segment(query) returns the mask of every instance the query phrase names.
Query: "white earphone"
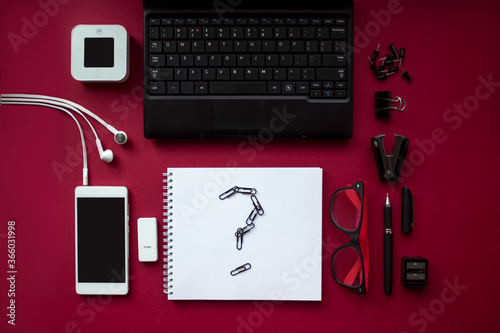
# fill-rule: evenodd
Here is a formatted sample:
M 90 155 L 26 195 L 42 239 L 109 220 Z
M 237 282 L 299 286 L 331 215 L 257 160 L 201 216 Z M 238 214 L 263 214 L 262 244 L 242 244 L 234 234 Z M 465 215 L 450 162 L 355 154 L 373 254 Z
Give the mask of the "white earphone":
M 104 150 L 100 140 L 93 126 L 84 114 L 86 114 L 99 122 L 114 135 L 116 143 L 123 144 L 127 141 L 127 136 L 125 132 L 116 130 L 115 128 L 87 109 L 82 106 L 71 101 L 55 97 L 41 95 L 23 94 L 2 94 L 0 97 L 0 104 L 21 105 L 32 105 L 43 106 L 60 110 L 70 115 L 77 124 L 81 134 L 84 163 L 84 168 L 83 172 L 84 176 L 83 184 L 88 185 L 88 179 L 87 158 L 86 149 L 83 131 L 78 121 L 69 110 L 74 111 L 84 118 L 90 127 L 96 139 L 96 145 L 101 159 L 109 163 L 113 161 L 114 155 L 112 151 L 108 149 Z

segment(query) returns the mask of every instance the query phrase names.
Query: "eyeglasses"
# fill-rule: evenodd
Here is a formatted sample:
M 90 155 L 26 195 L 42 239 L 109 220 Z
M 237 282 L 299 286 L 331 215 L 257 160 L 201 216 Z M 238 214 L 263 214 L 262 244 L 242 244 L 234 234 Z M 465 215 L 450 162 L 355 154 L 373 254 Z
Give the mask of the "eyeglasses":
M 353 289 L 362 294 L 366 293 L 368 283 L 369 267 L 369 249 L 367 229 L 366 199 L 364 195 L 364 182 L 356 182 L 355 184 L 336 190 L 331 197 L 330 206 L 330 216 L 335 226 L 343 232 L 350 236 L 350 242 L 339 247 L 332 253 L 331 266 L 333 276 L 336 281 L 343 286 Z

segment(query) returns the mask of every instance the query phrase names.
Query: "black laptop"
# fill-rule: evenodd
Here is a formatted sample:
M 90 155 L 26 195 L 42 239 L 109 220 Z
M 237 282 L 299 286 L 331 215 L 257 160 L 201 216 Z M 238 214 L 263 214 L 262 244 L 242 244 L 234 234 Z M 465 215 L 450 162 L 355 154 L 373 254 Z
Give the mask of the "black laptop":
M 287 2 L 285 6 L 272 1 L 231 0 L 189 1 L 170 1 L 144 0 L 144 136 L 152 139 L 175 138 L 246 138 L 250 136 L 285 138 L 351 138 L 353 130 L 353 78 L 351 45 L 353 45 L 353 3 L 349 0 Z

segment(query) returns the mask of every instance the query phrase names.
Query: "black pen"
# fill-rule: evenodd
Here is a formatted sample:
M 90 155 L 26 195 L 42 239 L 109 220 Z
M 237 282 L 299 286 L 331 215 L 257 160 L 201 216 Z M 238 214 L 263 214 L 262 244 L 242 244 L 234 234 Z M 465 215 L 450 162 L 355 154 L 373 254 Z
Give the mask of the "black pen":
M 384 235 L 384 291 L 387 295 L 391 294 L 392 290 L 392 267 L 393 247 L 392 224 L 392 212 L 388 193 L 387 193 L 384 211 L 384 226 L 385 230 Z

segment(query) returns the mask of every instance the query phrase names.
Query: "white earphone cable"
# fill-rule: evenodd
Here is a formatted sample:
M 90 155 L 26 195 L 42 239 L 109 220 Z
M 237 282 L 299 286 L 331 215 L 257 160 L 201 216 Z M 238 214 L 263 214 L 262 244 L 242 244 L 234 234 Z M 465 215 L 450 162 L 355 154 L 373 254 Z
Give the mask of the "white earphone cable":
M 97 148 L 100 156 L 103 160 L 109 163 L 113 160 L 113 154 L 111 150 L 108 150 L 104 153 L 101 142 L 95 129 L 91 123 L 85 115 L 80 110 L 73 106 L 68 104 L 56 101 L 48 100 L 41 98 L 29 98 L 7 97 L 3 96 L 0 96 L 0 101 L 3 101 L 5 105 L 7 101 L 8 102 L 12 102 L 10 104 L 26 105 L 28 101 L 29 102 L 43 103 L 45 104 L 58 106 L 62 107 L 67 108 L 77 113 L 85 119 L 92 131 L 95 137 L 96 141 Z
M 76 123 L 80 132 L 81 139 L 82 143 L 83 169 L 83 184 L 84 186 L 88 185 L 88 170 L 87 159 L 86 146 L 85 142 L 84 133 L 80 124 L 73 114 L 69 111 L 59 106 L 51 104 L 40 102 L 36 102 L 26 101 L 21 105 L 33 105 L 42 106 L 50 108 L 57 109 L 69 115 Z M 19 102 L 9 101 L 8 99 L 0 98 L 0 104 L 19 105 Z
M 29 94 L 1 94 L 0 98 L 17 98 L 24 99 L 28 98 L 37 99 L 42 99 L 55 102 L 63 103 L 67 105 L 77 109 L 98 121 L 100 123 L 112 133 L 115 135 L 115 141 L 120 144 L 127 142 L 127 137 L 125 133 L 117 130 L 91 111 L 80 105 L 71 101 L 61 98 L 43 95 Z

